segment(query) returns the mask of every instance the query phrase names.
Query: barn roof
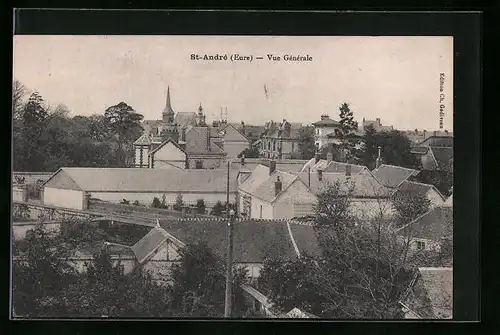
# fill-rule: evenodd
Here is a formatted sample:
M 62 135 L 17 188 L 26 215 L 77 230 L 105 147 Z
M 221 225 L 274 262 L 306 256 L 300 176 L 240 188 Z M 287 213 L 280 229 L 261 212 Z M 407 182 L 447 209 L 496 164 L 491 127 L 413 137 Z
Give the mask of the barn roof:
M 288 229 L 288 225 L 299 251 L 308 253 L 313 256 L 320 256 L 320 250 L 313 227 L 288 222 L 284 220 L 250 220 L 235 220 L 233 231 L 233 257 L 236 262 L 255 263 L 262 263 L 265 258 L 271 255 L 288 259 L 297 259 L 297 255 Z M 205 242 L 217 256 L 225 258 L 227 251 L 227 220 L 214 219 L 214 220 L 205 219 L 197 221 L 187 221 L 171 219 L 160 219 L 160 226 L 171 235 L 186 244 L 191 244 L 199 242 Z
M 418 170 L 406 168 L 397 166 L 382 164 L 376 169 L 372 173 L 379 182 L 388 187 L 396 187 L 400 185 L 403 181 L 407 180 L 411 176 L 416 176 L 419 172 Z
M 170 193 L 196 192 L 211 193 L 222 193 L 226 192 L 227 184 L 227 170 L 223 169 L 215 170 L 153 169 L 131 168 L 61 168 L 43 185 L 46 187 L 68 189 L 77 189 L 90 192 L 147 192 Z M 237 192 L 236 179 L 237 171 L 230 171 L 229 188 L 232 193 Z M 71 181 L 71 186 L 66 186 L 67 181 Z

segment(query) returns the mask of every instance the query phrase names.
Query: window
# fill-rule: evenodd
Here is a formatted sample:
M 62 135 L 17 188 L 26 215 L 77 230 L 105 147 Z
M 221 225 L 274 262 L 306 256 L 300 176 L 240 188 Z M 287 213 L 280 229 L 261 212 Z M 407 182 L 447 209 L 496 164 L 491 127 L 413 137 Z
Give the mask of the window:
M 195 163 L 195 169 L 203 169 L 203 162 L 201 160 L 197 160 Z
M 271 150 L 276 151 L 276 143 L 277 142 L 273 141 L 273 149 Z
M 419 250 L 424 250 L 425 248 L 425 243 L 421 241 L 416 241 L 416 249 Z
M 291 145 L 291 151 L 294 152 L 294 142 L 292 142 Z
M 262 219 L 262 205 L 260 205 L 260 219 Z

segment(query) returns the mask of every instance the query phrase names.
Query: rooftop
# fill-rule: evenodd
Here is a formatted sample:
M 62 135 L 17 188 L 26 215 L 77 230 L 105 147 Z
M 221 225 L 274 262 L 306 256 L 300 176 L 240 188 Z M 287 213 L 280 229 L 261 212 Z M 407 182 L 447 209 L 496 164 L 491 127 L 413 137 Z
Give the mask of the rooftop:
M 453 238 L 453 208 L 448 206 L 438 206 L 417 218 L 413 221 L 397 230 L 396 232 L 403 236 L 409 236 L 412 238 L 420 238 L 435 241 L 439 241 L 443 238 Z
M 218 170 L 162 169 L 119 168 L 62 168 L 45 183 L 45 187 L 50 187 L 76 189 L 92 192 L 104 192 L 109 191 L 134 192 L 138 191 L 149 192 L 169 193 L 174 192 L 178 193 L 187 192 L 205 192 L 209 193 L 220 192 L 225 193 L 227 185 L 227 170 L 223 169 Z M 229 179 L 230 192 L 237 192 L 236 179 L 237 171 L 231 171 L 230 180 Z
M 416 176 L 419 172 L 418 170 L 405 168 L 404 167 L 382 164 L 376 169 L 371 172 L 379 182 L 388 187 L 398 187 L 402 182 L 406 180 L 411 176 Z

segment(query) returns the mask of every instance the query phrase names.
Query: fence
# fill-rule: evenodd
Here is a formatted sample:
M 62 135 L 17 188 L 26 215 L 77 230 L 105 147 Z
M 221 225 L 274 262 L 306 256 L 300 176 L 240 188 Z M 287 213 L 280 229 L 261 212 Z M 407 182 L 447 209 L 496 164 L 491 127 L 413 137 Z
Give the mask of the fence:
M 214 217 L 209 215 L 204 214 L 200 214 L 196 213 L 197 208 L 185 207 L 183 211 L 178 211 L 155 208 L 148 207 L 137 205 L 119 204 L 94 200 L 90 199 L 89 202 L 89 210 L 93 211 L 102 212 L 121 214 L 128 214 L 132 215 L 136 213 L 144 214 L 153 218 L 160 216 L 180 217 L 191 217 L 210 218 Z

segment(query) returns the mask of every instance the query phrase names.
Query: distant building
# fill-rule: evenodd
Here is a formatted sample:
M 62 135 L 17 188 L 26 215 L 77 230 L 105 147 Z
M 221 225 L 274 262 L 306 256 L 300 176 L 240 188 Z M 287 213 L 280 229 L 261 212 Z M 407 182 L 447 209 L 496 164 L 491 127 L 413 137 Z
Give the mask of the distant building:
M 418 170 L 406 168 L 398 166 L 389 165 L 385 164 L 381 164 L 380 166 L 372 171 L 372 173 L 375 177 L 380 182 L 387 187 L 396 188 L 413 176 L 417 176 L 420 172 Z
M 215 170 L 187 170 L 175 168 L 167 169 L 115 168 L 61 168 L 44 184 L 43 193 L 43 204 L 66 208 L 84 210 L 88 208 L 88 199 L 90 198 L 117 203 L 125 199 L 131 202 L 137 201 L 141 204 L 150 205 L 155 197 L 161 199 L 164 194 L 166 201 L 169 205 L 174 204 L 178 194 L 181 194 L 186 205 L 194 205 L 198 199 L 204 199 L 207 208 L 211 208 L 217 201 L 226 202 L 227 194 L 227 170 L 223 169 Z M 236 179 L 237 171 L 230 171 L 229 188 L 230 202 L 236 202 L 237 190 Z
M 179 260 L 179 249 L 191 244 L 205 242 L 215 255 L 223 259 L 227 258 L 227 219 L 160 219 L 152 230 L 131 248 L 136 256 L 137 262 L 157 280 L 167 282 L 170 278 L 171 266 Z M 319 256 L 321 253 L 313 226 L 283 221 L 236 220 L 233 229 L 233 261 L 235 265 L 242 266 L 248 270 L 248 274 L 253 283 L 258 278 L 265 258 L 271 254 L 286 260 L 296 260 L 303 251 L 313 256 Z
M 225 123 L 217 123 L 212 126 L 210 130 L 211 131 L 211 135 L 214 139 L 215 143 L 221 147 L 226 154 L 227 159 L 237 158 L 239 154 L 245 150 L 250 148 L 252 141 L 248 138 L 239 130 L 232 124 Z
M 269 123 L 266 132 L 263 136 L 262 135 L 260 152 L 262 157 L 280 159 L 291 159 L 300 157 L 300 130 L 302 126 L 301 124 L 293 124 L 283 119 L 283 122 L 279 124 Z
M 362 123 L 363 131 L 366 131 L 366 128 L 370 126 L 374 127 L 375 132 L 390 132 L 394 130 L 393 126 L 386 126 L 382 125 L 381 120 L 380 118 L 376 118 L 376 120 L 365 120 L 365 118 L 363 118 Z
M 271 161 L 269 166 L 260 165 L 255 168 L 240 181 L 238 186 L 239 202 L 238 208 L 243 216 L 252 218 L 273 219 L 285 219 L 313 215 L 317 196 L 324 187 L 334 182 L 339 182 L 344 191 L 351 186 L 353 187 L 352 212 L 360 218 L 372 218 L 379 213 L 382 207 L 386 208 L 390 215 L 390 209 L 389 198 L 391 190 L 382 185 L 367 171 L 357 173 L 352 173 L 351 167 L 347 166 L 344 173 L 334 172 L 324 172 L 320 169 L 315 172 L 305 171 L 296 173 L 277 170 L 275 162 Z M 332 169 L 336 170 L 343 169 L 332 165 Z
M 453 136 L 453 133 L 448 131 L 449 130 L 436 130 L 432 131 L 422 130 L 414 129 L 416 130 L 411 130 L 403 131 L 403 132 L 414 145 L 417 145 L 421 143 L 430 137 L 444 137 Z
M 341 130 L 340 123 L 332 119 L 326 114 L 321 116 L 321 120 L 313 123 L 315 133 L 314 135 L 315 143 L 317 150 L 329 143 L 333 143 L 337 144 L 340 143 L 341 135 Z
M 423 170 L 428 170 L 432 171 L 434 170 L 448 172 L 448 173 L 453 172 L 453 136 L 431 136 L 416 146 L 411 149 L 411 152 L 417 156 L 421 161 Z

